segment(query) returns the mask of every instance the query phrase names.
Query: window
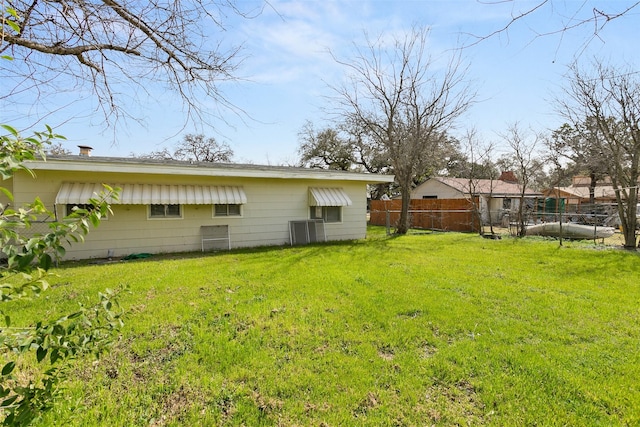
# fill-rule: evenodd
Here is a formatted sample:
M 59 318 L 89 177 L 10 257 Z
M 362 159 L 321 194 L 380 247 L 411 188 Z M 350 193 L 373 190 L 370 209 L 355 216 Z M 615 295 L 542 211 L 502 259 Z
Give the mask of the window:
M 241 204 L 216 204 L 214 207 L 214 216 L 218 217 L 219 216 L 241 216 Z
M 151 204 L 149 211 L 149 218 L 182 218 L 181 209 L 181 205 L 177 204 Z
M 94 209 L 94 205 L 92 204 L 74 203 L 72 204 L 66 204 L 65 206 L 65 210 L 64 215 L 67 216 L 72 214 L 76 209 L 80 209 L 89 210 Z M 102 217 L 101 216 L 101 220 L 107 220 L 108 216 L 106 215 Z
M 436 195 L 424 195 L 423 194 L 422 199 L 436 199 L 439 197 Z
M 341 206 L 310 206 L 310 219 L 323 219 L 325 223 L 334 223 L 341 222 Z
M 91 204 L 83 204 L 77 203 L 79 204 L 67 204 L 66 207 L 65 215 L 67 216 L 72 214 L 76 209 L 81 209 L 88 210 L 93 209 L 93 205 Z

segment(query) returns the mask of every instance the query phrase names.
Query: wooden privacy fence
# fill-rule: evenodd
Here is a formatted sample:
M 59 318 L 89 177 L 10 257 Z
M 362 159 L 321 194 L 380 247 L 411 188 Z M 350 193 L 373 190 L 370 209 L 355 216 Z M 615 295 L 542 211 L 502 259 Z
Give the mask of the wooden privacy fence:
M 467 232 L 479 232 L 479 223 L 471 201 L 464 199 L 412 199 L 410 203 L 409 212 L 411 228 Z M 387 201 L 372 200 L 370 207 L 370 224 L 387 226 L 387 211 L 389 216 L 389 225 L 394 228 L 400 218 L 401 200 L 395 199 Z

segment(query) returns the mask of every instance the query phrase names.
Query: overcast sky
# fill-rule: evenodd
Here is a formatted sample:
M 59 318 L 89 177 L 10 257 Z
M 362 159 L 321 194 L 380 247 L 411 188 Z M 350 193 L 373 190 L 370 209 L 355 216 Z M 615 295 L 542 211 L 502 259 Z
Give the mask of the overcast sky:
M 429 51 L 433 56 L 448 55 L 453 50 L 504 27 L 514 15 L 531 7 L 539 1 L 415 0 L 411 1 L 375 0 L 297 0 L 291 1 L 271 0 L 261 13 L 251 20 L 228 17 L 226 37 L 234 43 L 244 43 L 246 58 L 238 72 L 244 81 L 223 86 L 226 98 L 249 116 L 243 120 L 230 113 L 212 127 L 183 129 L 185 119 L 175 94 L 152 91 L 156 99 L 133 105 L 128 109 L 142 121 L 120 122 L 115 143 L 113 130 L 104 131 L 101 112 L 96 111 L 95 102 L 68 100 L 72 105 L 55 113 L 48 110 L 46 122 L 69 139 L 62 144 L 76 154 L 78 145 L 94 146 L 93 156 L 127 156 L 133 153 L 145 153 L 174 145 L 186 133 L 202 133 L 228 143 L 234 151 L 236 162 L 273 165 L 294 163 L 297 157 L 298 133 L 307 119 L 321 127 L 327 123 L 323 107 L 327 107 L 328 84 L 335 84 L 345 77 L 344 70 L 332 58 L 329 51 L 346 60 L 354 44 L 362 44 L 365 32 L 373 36 L 381 34 L 401 34 L 416 25 L 431 27 Z M 559 34 L 541 35 L 594 15 L 594 8 L 613 13 L 621 11 L 634 2 L 617 0 L 595 2 L 583 0 L 558 0 L 548 4 L 500 33 L 463 50 L 463 60 L 469 63 L 469 76 L 478 91 L 479 101 L 459 123 L 456 132 L 462 133 L 469 128 L 477 128 L 483 138 L 499 142 L 498 135 L 514 122 L 538 130 L 557 127 L 561 123 L 550 100 L 560 92 L 568 65 L 575 59 L 587 63 L 595 56 L 617 64 L 637 65 L 640 19 L 640 6 L 623 17 L 608 23 L 594 36 L 594 23 Z M 34 119 L 17 117 L 12 105 L 0 104 L 0 121 L 18 126 Z M 237 3 L 245 11 L 253 10 L 263 3 L 253 0 L 241 0 Z M 29 110 L 35 114 L 42 114 L 42 110 Z

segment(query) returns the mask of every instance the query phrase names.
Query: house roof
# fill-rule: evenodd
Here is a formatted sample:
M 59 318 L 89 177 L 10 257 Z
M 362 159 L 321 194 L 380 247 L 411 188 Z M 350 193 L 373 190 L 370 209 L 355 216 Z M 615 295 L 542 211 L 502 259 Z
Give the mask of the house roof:
M 258 178 L 332 180 L 355 181 L 370 183 L 385 183 L 394 181 L 394 176 L 344 171 L 277 166 L 242 164 L 199 162 L 134 158 L 79 156 L 73 155 L 65 156 L 48 156 L 46 160 L 26 161 L 25 166 L 35 170 L 47 170 L 93 172 L 137 173 L 173 175 Z
M 433 179 L 438 181 L 445 185 L 449 186 L 462 193 L 469 193 L 469 189 L 473 187 L 473 193 L 479 195 L 491 195 L 495 197 L 504 196 L 520 196 L 522 192 L 522 186 L 516 183 L 497 180 L 483 179 L 471 180 L 464 178 L 434 177 Z M 542 194 L 529 189 L 525 189 L 524 196 L 538 196 Z
M 569 187 L 589 187 L 591 184 L 591 177 L 587 176 L 577 175 L 572 177 L 572 185 Z M 606 186 L 611 186 L 611 178 L 608 176 L 598 178 L 597 182 L 597 186 L 603 185 Z
M 564 197 L 570 197 L 582 199 L 589 199 L 590 196 L 589 191 L 589 187 L 579 186 L 573 186 L 562 187 L 556 187 L 546 190 L 545 194 L 552 198 L 555 191 L 559 190 Z M 594 195 L 596 199 L 615 199 L 615 192 L 613 186 L 608 186 L 604 185 L 602 186 L 596 186 L 594 190 Z

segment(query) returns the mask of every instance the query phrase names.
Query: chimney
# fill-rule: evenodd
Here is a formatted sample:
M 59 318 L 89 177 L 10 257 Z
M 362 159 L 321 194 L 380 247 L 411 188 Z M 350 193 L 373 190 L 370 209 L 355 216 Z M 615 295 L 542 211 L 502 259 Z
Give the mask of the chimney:
M 503 171 L 498 179 L 499 180 L 504 182 L 513 183 L 518 183 L 518 181 L 515 175 L 512 171 Z
M 80 148 L 79 155 L 82 156 L 90 156 L 93 149 L 92 147 L 83 145 L 78 145 L 79 150 Z

